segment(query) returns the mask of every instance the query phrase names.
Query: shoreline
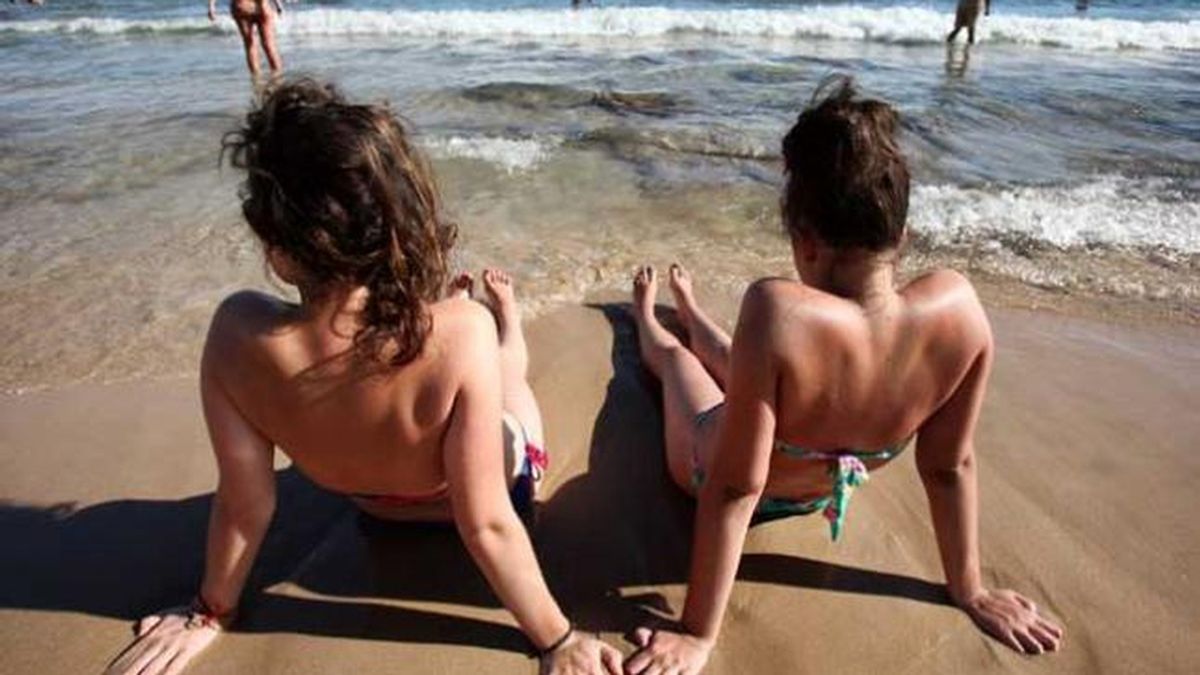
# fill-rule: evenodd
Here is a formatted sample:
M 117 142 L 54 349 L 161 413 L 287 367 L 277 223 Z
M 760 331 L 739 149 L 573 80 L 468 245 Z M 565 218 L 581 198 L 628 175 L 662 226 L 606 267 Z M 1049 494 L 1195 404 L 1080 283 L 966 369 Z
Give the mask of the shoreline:
M 962 269 L 971 280 L 989 314 L 1021 312 L 1112 324 L 1130 328 L 1156 327 L 1167 332 L 1200 328 L 1200 305 L 1182 301 L 1108 295 L 1073 290 L 1041 287 L 1013 278 L 950 264 L 951 269 Z M 22 382 L 17 373 L 3 374 L 11 364 L 23 365 L 15 354 L 12 361 L 0 365 L 0 381 L 11 380 L 0 388 L 0 405 L 4 399 L 47 392 L 68 391 L 81 387 L 170 382 L 195 379 L 205 327 L 195 318 L 189 321 L 195 335 L 192 345 L 180 344 L 171 348 L 174 356 L 191 352 L 195 356 L 186 360 L 187 366 L 174 372 L 133 373 L 118 377 L 88 375 L 78 377 L 52 372 L 47 382 Z M 586 292 L 582 301 L 553 299 L 535 304 L 533 312 L 527 311 L 527 324 L 599 300 L 625 302 L 626 295 L 610 289 Z M 723 283 L 720 289 L 697 290 L 709 302 L 717 303 L 718 315 L 729 312 L 731 328 L 745 284 L 737 288 Z M 249 288 L 287 297 L 288 289 L 267 281 Z M 920 275 L 903 268 L 897 278 L 902 282 Z M 1200 342 L 1200 329 L 1192 336 Z M 101 361 L 92 371 L 104 367 Z M 770 269 L 762 274 L 768 277 Z
M 981 533 L 985 580 L 1027 592 L 1069 630 L 1063 652 L 1030 661 L 982 635 L 960 611 L 946 605 L 923 493 L 910 458 L 902 458 L 860 490 L 842 542 L 831 544 L 820 518 L 789 518 L 752 528 L 712 673 L 830 670 L 841 672 L 997 672 L 1034 667 L 1066 672 L 1182 672 L 1200 659 L 1200 647 L 1188 637 L 1200 629 L 1200 586 L 1195 582 L 1199 464 L 1193 452 L 1200 435 L 1200 343 L 1190 325 L 1141 325 L 990 307 L 997 336 L 997 362 L 980 426 Z M 215 477 L 193 381 L 181 378 L 0 396 L 0 538 L 23 544 L 0 554 L 0 641 L 6 673 L 98 671 L 126 643 L 133 618 L 190 595 L 200 571 L 204 524 Z M 628 654 L 622 634 L 640 623 L 678 612 L 684 599 L 692 503 L 670 484 L 663 466 L 660 410 L 654 381 L 639 367 L 633 325 L 620 308 L 626 298 L 613 295 L 554 310 L 526 323 L 532 358 L 531 382 L 543 406 L 551 461 L 534 536 L 543 569 L 560 602 L 584 629 L 595 630 Z M 346 501 L 308 484 L 277 455 L 281 503 L 253 583 L 263 591 L 248 599 L 246 623 L 200 658 L 190 673 L 385 671 L 399 659 L 415 673 L 479 671 L 534 672 L 512 620 L 491 595 L 449 528 L 366 528 Z M 698 294 L 722 323 L 730 323 L 736 305 L 700 286 Z

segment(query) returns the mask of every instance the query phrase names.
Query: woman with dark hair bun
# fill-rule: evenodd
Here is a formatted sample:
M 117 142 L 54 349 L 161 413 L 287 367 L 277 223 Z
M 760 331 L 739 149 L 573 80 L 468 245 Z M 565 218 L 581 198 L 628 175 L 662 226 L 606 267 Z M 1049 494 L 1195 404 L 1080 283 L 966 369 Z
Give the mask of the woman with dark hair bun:
M 637 630 L 641 650 L 625 662 L 628 673 L 695 674 L 704 666 L 716 641 L 750 521 L 821 512 L 829 522 L 832 539 L 841 537 L 853 489 L 915 442 L 916 463 L 927 494 L 950 597 L 982 628 L 1015 650 L 1033 654 L 1057 649 L 1064 633 L 1028 599 L 1013 591 L 984 588 L 978 550 L 974 433 L 992 362 L 993 344 L 988 319 L 968 280 L 954 271 L 935 271 L 898 286 L 894 269 L 905 235 L 910 175 L 896 138 L 898 115 L 886 102 L 858 98 L 850 80 L 839 78 L 824 84 L 783 141 L 786 179 L 781 209 L 799 279 L 759 279 L 746 292 L 732 339 L 706 316 L 693 297 L 691 274 L 672 264 L 668 280 L 689 341 L 686 346 L 660 324 L 653 313 L 658 280 L 654 269 L 646 266 L 635 276 L 633 296 L 642 359 L 662 382 L 667 462 L 673 481 L 698 500 L 689 587 L 679 632 Z
M 110 666 L 111 673 L 177 673 L 235 619 L 239 598 L 275 508 L 273 453 L 277 446 L 316 484 L 351 497 L 369 516 L 399 521 L 452 521 L 480 569 L 540 656 L 542 673 L 619 674 L 620 653 L 596 639 L 576 632 L 551 595 L 517 511 L 530 509 L 546 460 L 541 412 L 526 379 L 528 358 L 512 281 L 502 270 L 488 269 L 481 276 L 492 311 L 470 298 L 474 279 L 465 275 L 449 281 L 448 258 L 457 230 L 445 217 L 431 171 L 400 120 L 386 106 L 350 104 L 331 86 L 301 79 L 275 88 L 224 143 L 234 166 L 246 172 L 241 207 L 276 276 L 299 289 L 299 304 L 249 290 L 233 294 L 220 305 L 212 321 L 201 362 L 201 400 L 220 475 L 208 529 L 205 574 L 192 603 L 141 620 L 135 642 Z

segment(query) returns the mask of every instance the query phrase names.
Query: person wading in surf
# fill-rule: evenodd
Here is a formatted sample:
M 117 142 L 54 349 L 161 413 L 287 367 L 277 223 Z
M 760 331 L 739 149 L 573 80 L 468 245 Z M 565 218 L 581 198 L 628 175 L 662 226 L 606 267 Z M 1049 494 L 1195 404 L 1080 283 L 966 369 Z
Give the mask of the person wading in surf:
M 260 73 L 258 45 L 260 39 L 273 77 L 279 75 L 283 67 L 275 39 L 275 23 L 277 15 L 282 15 L 284 10 L 280 0 L 230 0 L 230 13 L 242 38 L 247 65 L 252 77 L 257 80 Z M 216 0 L 208 0 L 208 16 L 211 22 L 216 22 Z
M 953 42 L 960 31 L 965 27 L 968 31 L 968 44 L 975 44 L 975 26 L 981 11 L 985 15 L 990 15 L 990 0 L 959 0 L 956 13 L 955 25 L 947 38 L 947 42 Z

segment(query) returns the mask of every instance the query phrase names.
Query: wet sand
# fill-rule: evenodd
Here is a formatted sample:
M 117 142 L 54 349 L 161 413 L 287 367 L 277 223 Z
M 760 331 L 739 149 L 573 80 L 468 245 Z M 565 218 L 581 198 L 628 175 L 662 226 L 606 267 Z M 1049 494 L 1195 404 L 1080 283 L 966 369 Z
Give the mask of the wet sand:
M 1194 672 L 1200 658 L 1200 584 L 1200 455 L 1200 332 L 1194 326 L 1152 323 L 1131 326 L 1041 312 L 992 309 L 999 355 L 978 439 L 985 581 L 1025 591 L 1065 625 L 1068 635 L 1062 653 L 1034 659 L 1020 656 L 980 633 L 945 597 L 925 501 L 910 452 L 858 491 L 842 542 L 829 543 L 825 522 L 817 517 L 785 519 L 752 528 L 720 644 L 708 673 Z M 131 621 L 149 611 L 188 599 L 199 580 L 204 531 L 215 475 L 192 379 L 76 386 L 0 398 L 0 668 L 6 674 L 98 672 L 130 637 Z M 536 672 L 514 623 L 490 592 L 450 528 L 372 525 L 340 498 L 321 491 L 280 462 L 280 505 L 245 605 L 243 623 L 200 658 L 189 673 L 359 673 Z M 640 623 L 674 615 L 682 607 L 693 507 L 665 476 L 657 385 L 639 366 L 633 325 L 612 297 L 544 313 L 528 325 L 535 388 L 544 407 L 552 461 L 535 534 L 540 560 L 554 590 L 578 624 L 631 651 L 621 636 Z M 731 297 L 710 298 L 727 324 L 735 311 Z

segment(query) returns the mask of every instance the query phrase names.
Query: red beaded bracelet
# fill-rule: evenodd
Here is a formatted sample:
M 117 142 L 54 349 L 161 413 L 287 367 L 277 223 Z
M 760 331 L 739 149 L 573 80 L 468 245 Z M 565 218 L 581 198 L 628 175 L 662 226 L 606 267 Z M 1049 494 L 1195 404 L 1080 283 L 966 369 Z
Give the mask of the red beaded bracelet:
M 236 615 L 236 608 L 229 609 L 224 612 L 217 612 L 203 597 L 201 593 L 197 593 L 189 605 L 187 627 L 192 628 L 203 627 L 224 630 L 232 623 Z

